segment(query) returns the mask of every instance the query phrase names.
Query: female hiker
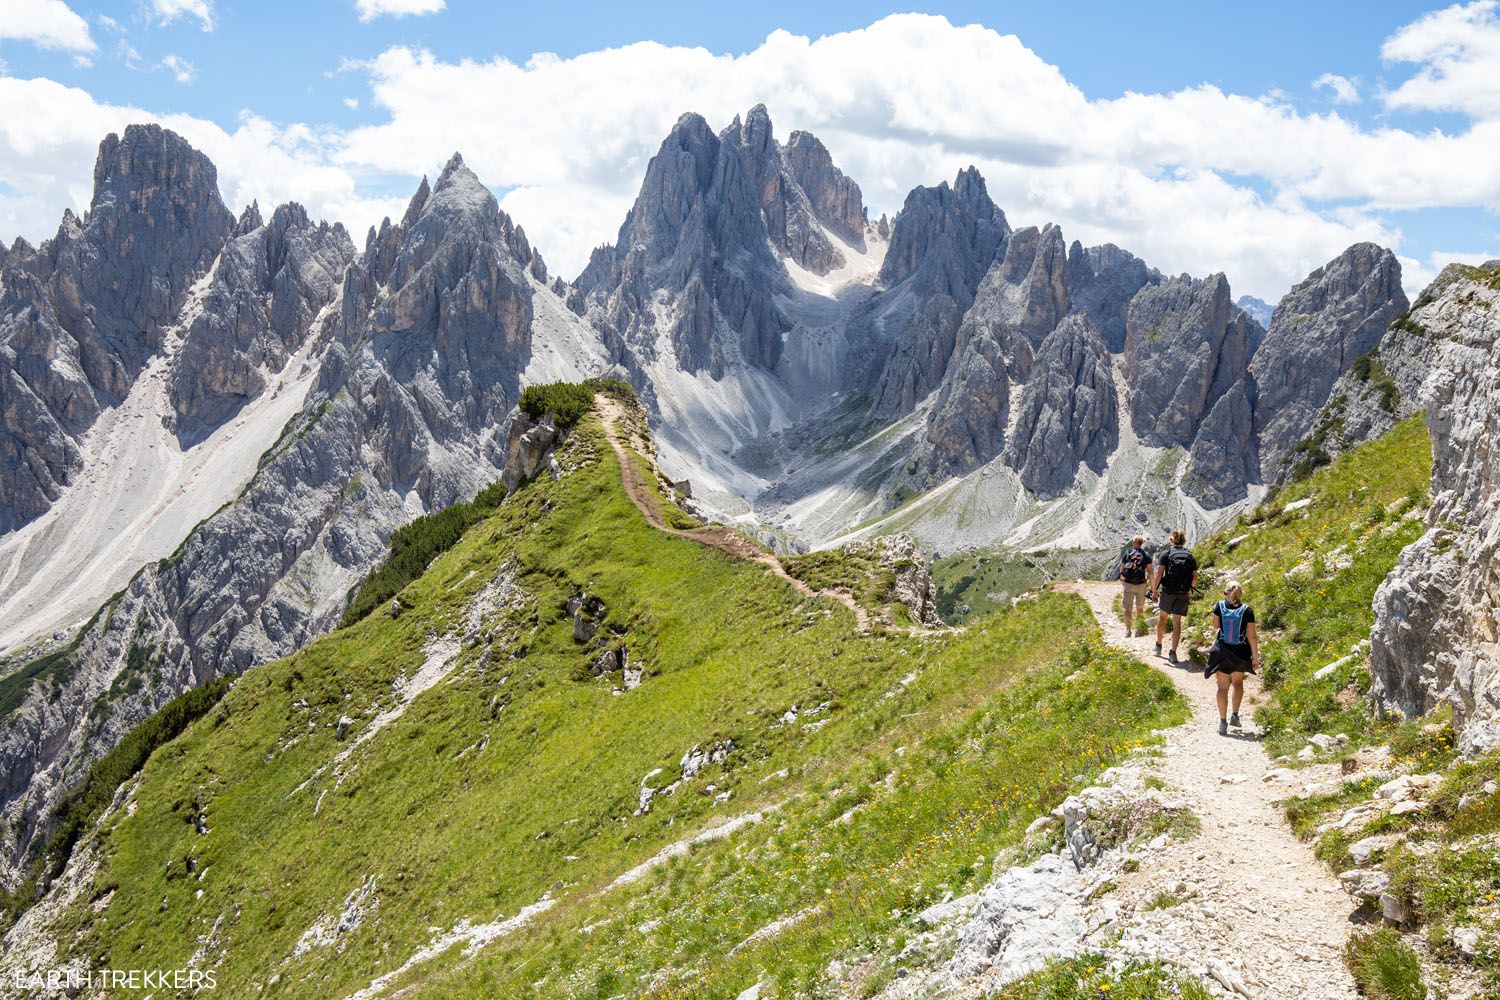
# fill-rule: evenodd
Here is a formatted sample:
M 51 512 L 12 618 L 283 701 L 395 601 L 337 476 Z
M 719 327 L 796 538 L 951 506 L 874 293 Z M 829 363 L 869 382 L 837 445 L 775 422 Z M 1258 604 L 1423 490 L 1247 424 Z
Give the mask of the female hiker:
M 1243 591 L 1239 582 L 1230 582 L 1225 589 L 1225 597 L 1215 605 L 1212 613 L 1216 630 L 1216 639 L 1209 653 L 1205 676 L 1216 675 L 1219 714 L 1218 733 L 1225 736 L 1230 726 L 1238 728 L 1241 724 L 1239 712 L 1243 696 L 1244 679 L 1247 673 L 1256 671 L 1261 666 L 1254 612 L 1243 600 Z
M 1127 636 L 1134 636 L 1136 617 L 1145 614 L 1149 572 L 1151 565 L 1151 558 L 1144 550 L 1144 536 L 1136 535 L 1130 542 L 1129 547 L 1122 553 L 1119 570 L 1119 578 L 1122 584 L 1122 610 Z

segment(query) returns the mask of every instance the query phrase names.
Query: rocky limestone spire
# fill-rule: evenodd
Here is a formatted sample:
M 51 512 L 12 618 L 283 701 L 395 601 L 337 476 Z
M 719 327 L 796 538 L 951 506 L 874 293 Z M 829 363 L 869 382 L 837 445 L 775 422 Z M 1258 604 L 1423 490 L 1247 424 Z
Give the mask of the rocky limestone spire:
M 1161 280 L 1161 275 L 1132 254 L 1112 244 L 1086 248 L 1075 240 L 1068 251 L 1068 298 L 1072 309 L 1085 313 L 1111 353 L 1118 353 L 1124 349 L 1127 311 L 1130 301 L 1141 288 Z
M 1249 333 L 1243 313 L 1233 307 L 1228 280 L 1220 273 L 1201 280 L 1182 275 L 1142 289 L 1131 301 L 1126 317 L 1125 374 L 1131 389 L 1131 416 L 1135 432 L 1149 445 L 1166 447 L 1190 445 L 1204 417 L 1218 400 L 1247 370 L 1250 357 Z
M 1274 476 L 1285 454 L 1312 428 L 1313 422 L 1338 377 L 1351 368 L 1358 359 L 1376 347 L 1392 320 L 1409 306 L 1401 284 L 1401 266 L 1392 251 L 1370 243 L 1357 243 L 1298 283 L 1279 303 L 1252 367 L 1259 390 L 1255 426 L 1260 443 L 1262 466 L 1268 476 Z
M 123 398 L 150 358 L 162 348 L 163 329 L 179 311 L 190 285 L 207 269 L 230 236 L 235 220 L 220 198 L 213 164 L 178 135 L 157 125 L 132 125 L 121 135 L 111 134 L 101 143 L 94 173 L 95 189 L 85 220 L 66 210 L 56 235 L 24 263 L 37 282 L 18 282 L 10 270 L 4 281 L 19 294 L 0 318 L 0 380 L 9 401 L 0 411 L 0 530 L 8 530 L 46 511 L 67 483 L 79 459 L 75 439 L 91 426 L 103 407 Z
M 682 115 L 650 162 L 639 194 L 614 246 L 597 250 L 576 283 L 591 313 L 623 337 L 639 356 L 649 359 L 669 345 L 679 368 L 720 378 L 738 361 L 770 369 L 780 358 L 783 334 L 791 325 L 774 300 L 787 285 L 785 271 L 772 252 L 774 241 L 767 226 L 767 205 L 779 221 L 787 188 L 765 110 L 759 107 L 717 136 L 699 114 Z M 675 302 L 671 325 L 663 330 L 647 305 L 660 292 Z
M 1041 498 L 1052 498 L 1065 492 L 1073 483 L 1081 462 L 1101 473 L 1118 442 L 1117 402 L 1110 358 L 1105 345 L 1086 317 L 1076 314 L 1065 319 L 1043 339 L 1036 356 L 1030 380 L 1026 384 L 1017 406 L 1015 432 L 1006 446 L 1004 461 L 1018 472 L 1024 485 Z
M 890 339 L 874 385 L 873 413 L 888 420 L 909 412 L 936 387 L 952 360 L 958 327 L 984 276 L 998 255 L 1003 255 L 1010 230 L 1002 211 L 990 200 L 982 178 L 972 166 L 959 173 L 953 185 L 916 188 L 909 194 L 892 227 L 890 243 L 879 277 L 892 301 L 905 304 L 905 313 L 882 313 L 877 324 Z M 890 294 L 899 284 L 902 295 Z
M 1004 443 L 1010 382 L 1024 382 L 1032 376 L 1033 358 L 1039 346 L 1069 312 L 1067 282 L 1069 260 L 1060 228 L 1050 225 L 1040 229 L 1031 226 L 1011 233 L 1003 246 L 1003 255 L 991 266 L 958 330 L 952 358 L 942 375 L 937 402 L 928 421 L 928 467 L 938 474 L 964 474 L 998 456 Z
M 813 134 L 799 130 L 791 133 L 786 144 L 785 155 L 791 177 L 806 195 L 816 217 L 838 237 L 858 249 L 863 249 L 867 215 L 859 185 L 838 170 L 824 144 Z
M 313 223 L 301 205 L 289 202 L 276 208 L 269 221 L 235 237 L 225 248 L 184 339 L 168 382 L 177 435 L 184 445 L 194 444 L 263 392 L 269 376 L 280 371 L 308 337 L 315 316 L 333 299 L 345 269 L 355 257 L 353 244 L 341 224 Z

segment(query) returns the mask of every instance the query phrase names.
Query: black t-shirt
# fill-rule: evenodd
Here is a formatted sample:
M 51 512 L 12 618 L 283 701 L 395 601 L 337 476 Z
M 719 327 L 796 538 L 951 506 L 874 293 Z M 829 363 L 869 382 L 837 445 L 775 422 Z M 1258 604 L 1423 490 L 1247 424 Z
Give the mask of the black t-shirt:
M 1219 601 L 1214 607 L 1214 614 L 1219 622 L 1218 641 L 1222 648 L 1239 658 L 1247 661 L 1251 659 L 1252 653 L 1251 645 L 1248 639 L 1248 626 L 1254 624 L 1255 616 L 1252 608 L 1245 604 L 1231 605 L 1226 601 Z M 1233 620 L 1234 616 L 1238 618 L 1237 626 Z M 1238 641 L 1226 641 L 1237 637 Z
M 1138 547 L 1129 547 L 1122 553 L 1120 571 L 1120 579 L 1128 583 L 1137 584 L 1146 582 L 1148 578 L 1148 572 L 1151 562 L 1150 558 L 1144 550 Z

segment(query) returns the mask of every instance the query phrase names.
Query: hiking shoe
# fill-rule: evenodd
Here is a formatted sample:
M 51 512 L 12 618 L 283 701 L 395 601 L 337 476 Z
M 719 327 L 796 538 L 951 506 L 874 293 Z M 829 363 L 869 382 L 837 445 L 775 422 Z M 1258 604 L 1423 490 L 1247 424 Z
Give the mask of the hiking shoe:
M 1161 656 L 1163 651 L 1163 647 L 1161 643 L 1155 643 L 1155 655 L 1159 657 Z
M 1169 651 L 1168 656 L 1169 662 L 1176 664 L 1178 660 L 1177 650 L 1174 648 Z
M 1241 722 L 1239 714 L 1236 712 L 1229 717 L 1228 725 L 1235 728 L 1241 728 Z
M 1217 731 L 1219 735 L 1224 736 L 1228 734 L 1228 723 L 1222 717 L 1218 723 Z

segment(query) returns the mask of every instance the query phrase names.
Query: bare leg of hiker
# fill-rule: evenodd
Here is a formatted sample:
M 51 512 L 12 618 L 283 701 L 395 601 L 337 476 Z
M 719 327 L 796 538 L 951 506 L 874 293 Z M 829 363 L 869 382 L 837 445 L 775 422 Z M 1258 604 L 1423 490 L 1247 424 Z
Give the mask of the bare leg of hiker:
M 1242 672 L 1234 672 L 1232 676 L 1232 714 L 1238 720 L 1244 692 L 1244 683 L 1246 674 Z M 1224 713 L 1221 705 L 1221 715 Z
M 1168 617 L 1167 613 L 1159 610 L 1158 615 L 1156 633 L 1156 651 L 1157 655 L 1161 655 Z
M 1171 649 L 1174 653 L 1178 650 L 1182 636 L 1183 622 L 1183 616 L 1174 614 L 1172 617 L 1173 627 L 1173 632 Z
M 1217 671 L 1214 675 L 1217 685 L 1216 695 L 1219 714 L 1218 731 L 1219 735 L 1226 735 L 1228 731 L 1228 722 L 1226 718 L 1228 707 L 1231 684 L 1231 675 Z

